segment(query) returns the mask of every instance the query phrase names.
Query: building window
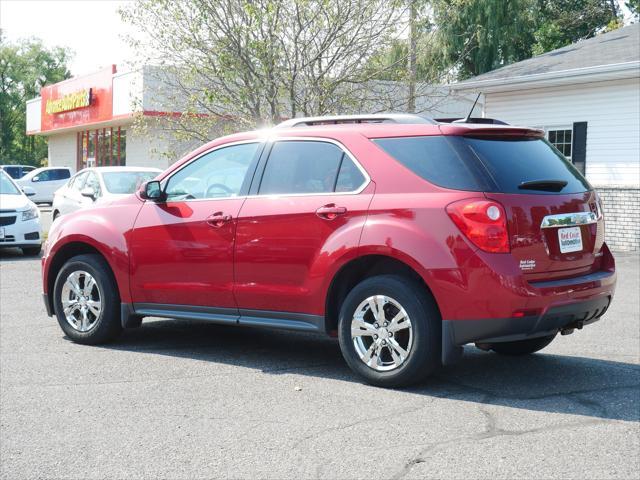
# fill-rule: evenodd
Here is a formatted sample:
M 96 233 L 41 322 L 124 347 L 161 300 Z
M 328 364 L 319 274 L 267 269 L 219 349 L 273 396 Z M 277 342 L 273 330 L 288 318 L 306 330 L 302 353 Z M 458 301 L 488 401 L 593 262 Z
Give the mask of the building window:
M 126 165 L 126 131 L 120 127 L 110 127 L 106 128 L 82 131 L 77 133 L 77 170 L 89 167 L 102 166 L 122 166 Z
M 547 138 L 551 144 L 553 144 L 563 155 L 569 159 L 572 157 L 572 145 L 573 131 L 571 127 L 555 127 L 547 129 Z

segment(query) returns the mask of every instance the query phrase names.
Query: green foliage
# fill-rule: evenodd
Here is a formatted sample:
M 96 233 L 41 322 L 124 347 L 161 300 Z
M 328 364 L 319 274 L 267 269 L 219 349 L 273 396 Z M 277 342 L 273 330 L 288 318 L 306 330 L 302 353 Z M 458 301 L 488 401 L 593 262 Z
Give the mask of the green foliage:
M 531 8 L 531 0 L 434 0 L 433 5 L 435 22 L 438 26 L 444 55 L 447 62 L 458 65 L 459 78 L 465 78 L 483 73 L 513 62 L 531 57 L 531 46 L 534 42 L 535 19 Z
M 46 48 L 39 39 L 22 40 L 16 43 L 6 42 L 0 31 L 0 164 L 29 164 L 39 166 L 47 156 L 47 142 L 40 136 L 26 136 L 26 101 L 39 96 L 41 87 L 47 84 L 54 83 L 70 77 L 67 65 L 70 55 L 69 50 L 58 47 Z
M 431 0 L 426 6 L 422 3 L 417 55 L 417 81 L 439 82 L 451 80 L 452 76 L 462 79 L 481 74 L 520 60 L 568 45 L 575 42 L 622 26 L 615 0 Z M 404 80 L 407 75 L 407 40 L 397 40 L 393 45 L 375 58 L 372 67 L 386 73 L 381 78 L 388 80 Z M 630 0 L 627 4 L 632 11 L 637 11 L 639 0 Z
M 610 30 L 620 26 L 617 19 L 618 11 L 609 0 L 537 0 L 536 11 L 536 22 L 538 27 L 534 34 L 536 42 L 532 51 L 536 55 L 568 45 L 582 39 L 593 37 L 596 33 L 604 28 Z

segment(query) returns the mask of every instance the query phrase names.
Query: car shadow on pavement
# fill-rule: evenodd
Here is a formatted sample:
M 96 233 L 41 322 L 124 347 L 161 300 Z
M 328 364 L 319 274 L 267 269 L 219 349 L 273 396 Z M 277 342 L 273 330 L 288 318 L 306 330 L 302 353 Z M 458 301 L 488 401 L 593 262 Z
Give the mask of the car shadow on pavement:
M 473 347 L 466 347 L 464 356 L 459 364 L 443 368 L 423 384 L 402 390 L 412 394 L 544 412 L 581 415 L 599 418 L 640 422 L 640 365 L 592 358 L 540 353 L 524 357 L 508 357 L 481 351 Z M 348 368 L 341 355 L 337 341 L 320 335 L 218 325 L 198 322 L 147 319 L 139 329 L 127 330 L 118 341 L 105 347 L 110 349 L 142 352 L 232 365 L 258 370 L 265 374 L 293 374 L 362 383 Z
M 40 259 L 40 255 L 36 256 L 30 255 L 24 255 L 19 248 L 0 248 L 0 262 L 5 262 L 28 261 L 32 261 L 35 259 Z

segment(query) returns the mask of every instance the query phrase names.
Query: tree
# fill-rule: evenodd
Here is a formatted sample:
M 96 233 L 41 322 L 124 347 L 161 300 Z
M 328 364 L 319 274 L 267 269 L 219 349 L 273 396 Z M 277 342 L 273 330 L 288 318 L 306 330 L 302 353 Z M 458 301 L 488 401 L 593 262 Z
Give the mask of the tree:
M 175 2 L 167 0 L 140 0 L 121 9 L 123 19 L 138 29 L 139 36 L 131 39 L 141 63 L 161 66 L 161 84 L 176 92 L 175 100 L 185 114 L 164 119 L 183 136 L 208 138 L 214 125 L 223 125 L 226 118 L 233 118 L 234 128 L 252 127 L 276 123 L 282 119 L 302 115 L 318 115 L 358 111 L 366 103 L 377 102 L 380 109 L 399 108 L 399 99 L 387 89 L 366 89 L 367 82 L 377 76 L 370 69 L 370 60 L 390 46 L 406 11 L 406 2 L 397 0 L 295 0 L 284 2 L 280 0 L 195 0 L 191 2 Z
M 608 0 L 537 0 L 536 11 L 538 27 L 534 34 L 536 42 L 533 48 L 533 53 L 537 55 L 549 51 L 571 44 L 579 40 L 593 37 L 606 26 L 617 26 L 618 17 L 619 13 L 615 3 Z
M 47 142 L 41 137 L 26 135 L 26 100 L 39 96 L 41 88 L 47 84 L 57 82 L 70 77 L 70 73 L 67 67 L 71 54 L 69 50 L 60 47 L 46 48 L 40 40 L 33 38 L 12 43 L 6 42 L 0 30 L 0 163 L 39 165 L 41 161 L 47 157 Z
M 487 72 L 513 62 L 519 61 L 530 57 L 532 53 L 531 46 L 534 42 L 535 20 L 531 7 L 531 0 L 434 0 L 432 4 L 434 12 L 434 21 L 438 29 L 443 54 L 447 62 L 457 65 L 459 78 L 465 78 Z

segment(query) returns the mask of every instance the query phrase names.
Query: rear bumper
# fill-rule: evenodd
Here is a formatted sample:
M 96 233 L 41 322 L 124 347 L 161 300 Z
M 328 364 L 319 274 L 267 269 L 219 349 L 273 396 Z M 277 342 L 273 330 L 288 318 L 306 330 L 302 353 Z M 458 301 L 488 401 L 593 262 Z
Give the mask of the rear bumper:
M 456 317 L 443 315 L 442 336 L 442 360 L 444 365 L 455 363 L 462 353 L 462 346 L 469 343 L 486 344 L 524 340 L 538 337 L 554 335 L 563 330 L 579 329 L 600 319 L 610 306 L 615 291 L 616 275 L 613 257 L 605 246 L 604 251 L 605 269 L 576 277 L 547 281 L 527 282 L 520 276 L 496 275 L 495 270 L 493 278 L 484 275 L 482 287 L 471 290 L 474 296 L 475 316 L 465 313 Z
M 596 297 L 591 300 L 551 307 L 543 315 L 518 318 L 443 321 L 443 333 L 447 336 L 450 343 L 459 346 L 469 343 L 491 343 L 515 341 L 531 338 L 556 334 L 560 330 L 572 328 L 581 328 L 600 319 L 607 310 L 611 302 L 611 295 Z

